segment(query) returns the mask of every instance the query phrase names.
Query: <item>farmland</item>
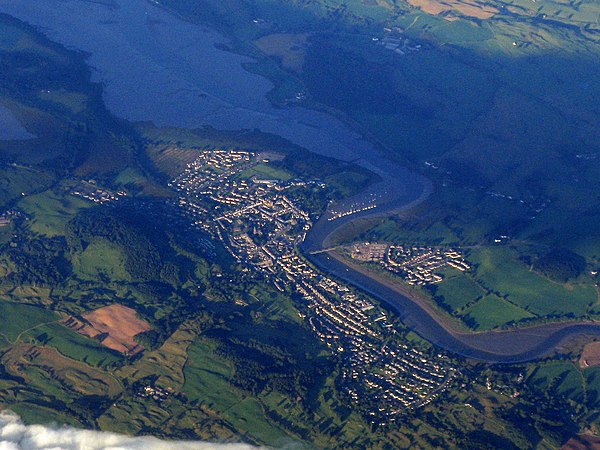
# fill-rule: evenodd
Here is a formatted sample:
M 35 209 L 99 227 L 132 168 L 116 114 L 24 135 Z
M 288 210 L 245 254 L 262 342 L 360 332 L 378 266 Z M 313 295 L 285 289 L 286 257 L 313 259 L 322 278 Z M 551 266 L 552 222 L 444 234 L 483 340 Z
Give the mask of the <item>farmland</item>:
M 184 371 L 186 382 L 183 386 L 183 390 L 190 398 L 201 400 L 209 409 L 218 411 L 237 429 L 246 432 L 253 430 L 261 430 L 262 440 L 269 442 L 275 442 L 284 440 L 288 437 L 281 429 L 270 424 L 260 404 L 246 396 L 242 392 L 231 389 L 230 382 L 234 374 L 234 367 L 224 359 L 216 357 L 214 343 L 199 340 L 193 343 L 189 349 L 189 361 L 186 365 Z M 251 421 L 246 418 L 252 417 Z
M 533 367 L 533 371 L 528 376 L 528 383 L 544 389 L 551 395 L 561 395 L 575 402 L 593 406 L 600 398 L 600 385 L 598 377 L 599 373 L 598 368 L 586 368 L 582 369 L 578 367 L 572 361 L 562 361 L 558 362 L 549 362 L 545 364 L 541 364 Z
M 441 15 L 448 20 L 456 20 L 457 16 L 448 13 L 455 11 L 461 16 L 471 17 L 481 19 L 488 19 L 500 11 L 499 10 L 489 6 L 475 2 L 464 1 L 450 2 L 443 4 L 435 1 L 425 0 L 410 0 L 410 4 L 419 8 L 427 13 L 435 15 Z
M 32 232 L 39 233 L 51 237 L 64 234 L 64 228 L 69 219 L 74 216 L 76 212 L 89 206 L 86 202 L 72 197 L 64 197 L 52 191 L 45 191 L 45 192 L 27 197 L 18 204 L 27 213 L 34 217 L 30 225 Z
M 108 350 L 97 342 L 88 338 L 82 336 L 59 323 L 51 323 L 35 328 L 23 335 L 24 340 L 32 340 L 58 350 L 63 355 L 74 360 L 80 361 L 92 367 L 100 367 L 113 366 L 122 362 L 122 358 L 116 353 Z
M 566 320 L 596 318 L 598 295 L 594 271 L 586 271 L 566 280 L 557 280 L 536 271 L 534 248 L 503 244 L 469 246 L 443 245 L 445 229 L 440 226 L 441 234 L 427 235 L 436 228 L 427 224 L 428 229 L 419 239 L 421 247 L 416 247 L 410 237 L 415 231 L 414 226 L 408 221 L 406 233 L 397 232 L 400 221 L 396 219 L 394 235 L 389 233 L 389 220 L 360 235 L 356 243 L 344 246 L 344 257 L 350 257 L 348 249 L 369 245 L 363 242 L 372 242 L 371 247 L 418 249 L 426 254 L 420 258 L 415 257 L 414 267 L 408 266 L 397 267 L 398 263 L 393 261 L 389 250 L 372 261 L 362 262 L 361 266 L 374 273 L 383 275 L 393 283 L 400 283 L 407 294 L 427 299 L 474 330 L 480 331 L 547 321 L 551 319 Z M 455 255 L 462 250 L 464 266 L 444 266 L 442 255 L 445 251 Z M 424 259 L 426 255 L 438 255 L 429 263 Z M 392 236 L 401 240 L 387 241 Z M 430 270 L 427 264 L 434 264 Z M 443 261 L 435 262 L 436 258 Z
M 533 315 L 522 309 L 510 303 L 495 295 L 487 295 L 463 311 L 464 319 L 467 323 L 474 323 L 476 329 L 488 329 L 500 326 L 513 322 L 517 322 L 525 318 L 531 318 Z
M 519 254 L 503 249 L 489 249 L 479 252 L 473 251 L 471 255 L 472 260 L 479 265 L 476 276 L 483 286 L 489 286 L 494 290 L 507 293 L 507 299 L 516 304 L 541 316 L 571 313 L 578 317 L 584 315 L 589 307 L 597 301 L 596 291 L 592 283 L 587 280 L 580 284 L 576 282 L 562 285 L 532 272 L 524 265 L 517 262 L 514 258 Z
M 82 315 L 82 320 L 71 316 L 63 321 L 65 325 L 83 335 L 96 339 L 102 336 L 101 342 L 104 346 L 121 353 L 128 355 L 133 355 L 143 351 L 143 347 L 134 340 L 135 335 L 151 330 L 151 326 L 146 322 L 136 317 L 136 311 L 119 304 L 114 304 Z
M 17 340 L 20 335 L 28 330 L 38 327 L 43 324 L 57 321 L 61 318 L 52 312 L 36 306 L 16 303 L 0 300 L 0 320 L 2 324 L 0 332 L 5 339 L 11 342 Z
M 64 398 L 65 390 L 81 394 L 113 397 L 122 389 L 116 380 L 100 371 L 89 368 L 86 364 L 73 361 L 61 356 L 56 350 L 34 346 L 20 345 L 14 347 L 8 352 L 3 355 L 2 362 L 7 371 L 13 375 L 22 376 L 27 379 L 33 384 L 39 384 L 46 385 L 46 392 L 59 398 Z
M 52 178 L 49 174 L 39 170 L 34 170 L 22 167 L 9 166 L 0 171 L 0 197 L 4 206 L 11 201 L 17 199 L 25 194 L 34 192 L 48 186 L 51 182 Z
M 292 178 L 292 175 L 288 172 L 284 170 L 274 168 L 268 165 L 258 165 L 241 173 L 240 177 L 248 178 L 254 176 L 264 179 L 272 179 L 286 181 Z
M 104 241 L 98 241 L 92 243 L 83 251 L 79 254 L 75 255 L 73 259 L 73 269 L 76 274 L 83 279 L 95 279 L 103 275 L 115 280 L 127 280 L 129 277 L 124 267 L 124 258 L 120 249 L 116 246 Z
M 255 1 L 255 10 L 210 2 L 203 11 L 191 10 L 188 2 L 171 2 L 167 5 L 203 23 L 218 24 L 220 30 L 236 39 L 235 48 L 259 58 L 261 54 L 277 58 L 283 69 L 291 69 L 287 77 L 301 82 L 308 94 L 303 103 L 334 108 L 398 159 L 406 160 L 433 179 L 437 189 L 419 226 L 396 226 L 391 220 L 379 227 L 385 241 L 431 242 L 434 238 L 445 244 L 486 245 L 502 234 L 535 246 L 566 247 L 593 260 L 599 256 L 594 183 L 598 175 L 596 119 L 592 99 L 600 87 L 594 74 L 597 55 L 598 5 L 544 1 L 534 4 L 518 1 L 418 3 L 389 1 L 372 3 L 348 2 L 343 9 L 336 2 L 320 1 L 294 9 L 300 2 L 289 2 L 285 21 L 274 20 L 268 1 Z M 545 304 L 538 298 L 529 306 L 522 298 L 514 304 L 528 309 L 530 314 L 584 314 L 589 307 L 590 289 L 574 287 L 574 299 L 566 308 L 565 293 L 547 286 L 544 297 L 557 299 L 554 305 Z M 512 271 L 520 280 L 543 284 L 541 280 Z M 300 45 L 293 44 L 303 31 L 311 35 Z M 247 41 L 258 43 L 257 48 L 248 48 Z M 294 69 L 286 57 L 293 53 Z M 303 60 L 302 70 L 298 71 L 299 57 Z M 352 32 L 340 32 L 346 25 Z M 570 180 L 567 188 L 561 180 Z
M 184 130 L 118 121 L 103 108 L 100 85 L 93 83 L 81 56 L 47 40 L 26 25 L 1 17 L 0 49 L 5 65 L 0 87 L 15 115 L 37 140 L 0 143 L 3 174 L 0 185 L 10 207 L 21 212 L 2 232 L 0 243 L 0 407 L 14 409 L 29 423 L 57 422 L 123 433 L 275 446 L 370 448 L 464 447 L 469 444 L 507 448 L 531 443 L 558 447 L 583 427 L 596 425 L 600 391 L 596 368 L 579 368 L 565 355 L 532 364 L 493 368 L 444 353 L 409 331 L 379 304 L 359 303 L 380 313 L 377 320 L 393 330 L 369 352 L 353 353 L 359 360 L 394 345 L 409 364 L 437 361 L 442 368 L 461 367 L 416 409 L 406 408 L 392 425 L 363 414 L 377 404 L 377 388 L 356 393 L 345 391 L 348 362 L 327 340 L 317 339 L 305 318 L 310 300 L 258 270 L 249 270 L 224 240 L 195 225 L 179 207 L 182 197 L 167 185 L 201 155 L 276 152 L 280 157 L 254 165 L 232 182 L 267 178 L 289 193 L 291 205 L 317 215 L 329 201 L 357 193 L 378 178 L 360 166 L 314 155 L 276 136 L 254 131 Z M 597 224 L 594 210 L 573 210 L 573 205 L 595 195 L 591 187 L 598 172 L 590 148 L 594 126 L 582 130 L 560 114 L 589 114 L 597 85 L 585 60 L 574 66 L 581 78 L 561 72 L 558 57 L 533 59 L 550 40 L 550 24 L 515 21 L 512 29 L 500 4 L 455 3 L 441 18 L 398 2 L 313 2 L 311 7 L 297 9 L 298 2 L 223 2 L 208 0 L 201 9 L 193 1 L 168 1 L 195 20 L 223 24 L 219 29 L 233 38 L 232 50 L 246 52 L 258 58 L 248 68 L 276 78 L 274 100 L 311 105 L 343 117 L 387 148 L 387 153 L 425 171 L 436 183 L 435 195 L 421 209 L 364 229 L 364 237 L 435 246 L 459 246 L 474 270 L 467 272 L 444 268 L 445 281 L 424 293 L 478 331 L 532 321 L 596 317 L 599 310 L 591 271 L 598 263 L 591 231 Z M 535 262 L 563 245 L 585 258 L 586 270 L 562 283 L 535 270 Z M 563 29 L 556 39 L 572 50 L 594 34 L 589 26 L 576 33 Z M 329 297 L 356 295 L 337 282 L 311 269 Z M 403 28 L 403 44 L 392 51 L 372 38 L 389 40 L 387 26 Z M 537 71 L 544 64 L 563 82 L 557 92 Z M 70 316 L 87 331 L 79 334 L 61 322 Z M 562 241 L 556 238 L 572 223 L 572 212 L 581 219 Z M 232 225 L 236 238 L 246 231 L 240 215 Z M 574 181 L 566 188 L 538 173 Z M 480 17 L 481 21 L 449 20 L 450 15 Z M 248 230 L 258 241 L 264 221 Z M 380 376 L 370 363 L 356 366 Z M 200 211 L 207 206 L 196 197 L 192 205 Z M 431 383 L 428 365 L 419 376 Z M 350 337 L 362 349 L 364 335 Z M 565 22 L 584 20 L 579 11 Z M 209 223 L 207 211 L 195 219 Z M 519 12 L 531 5 L 513 4 Z M 550 14 L 546 0 L 539 7 Z M 223 201 L 223 190 L 212 196 Z
M 592 342 L 585 345 L 582 352 L 579 362 L 580 367 L 594 367 L 600 365 L 600 342 Z

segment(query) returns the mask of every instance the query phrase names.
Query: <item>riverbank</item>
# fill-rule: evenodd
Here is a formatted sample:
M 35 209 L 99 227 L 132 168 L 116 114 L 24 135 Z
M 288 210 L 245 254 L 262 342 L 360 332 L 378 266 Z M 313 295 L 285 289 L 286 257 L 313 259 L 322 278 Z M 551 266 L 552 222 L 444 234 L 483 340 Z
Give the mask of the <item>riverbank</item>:
M 457 319 L 443 311 L 429 298 L 416 294 L 400 284 L 362 266 L 351 262 L 335 251 L 331 251 L 329 255 L 344 264 L 363 274 L 372 278 L 418 305 L 430 314 L 434 320 L 450 333 L 466 344 L 476 347 L 481 350 L 502 355 L 515 353 L 519 351 L 531 351 L 554 333 L 575 325 L 590 326 L 600 326 L 600 322 L 588 321 L 575 321 L 555 322 L 523 326 L 518 326 L 508 329 L 484 331 L 474 331 L 469 329 Z M 526 342 L 518 341 L 514 339 L 507 340 L 503 336 L 516 334 L 517 333 L 528 338 Z M 561 346 L 562 340 L 555 347 Z M 511 349 L 511 344 L 516 344 Z
M 109 110 L 117 116 L 132 121 L 151 121 L 159 126 L 194 128 L 211 125 L 218 129 L 256 129 L 277 134 L 313 152 L 358 164 L 380 176 L 382 181 L 371 186 L 362 193 L 337 204 L 338 212 L 376 203 L 375 208 L 328 222 L 332 214 L 325 214 L 310 232 L 304 247 L 309 251 L 322 249 L 336 230 L 358 219 L 383 216 L 413 207 L 424 200 L 431 191 L 431 183 L 423 177 L 406 168 L 367 141 L 359 134 L 331 115 L 299 107 L 274 108 L 265 97 L 274 85 L 263 77 L 246 71 L 242 66 L 255 60 L 220 50 L 227 39 L 213 30 L 191 24 L 144 0 L 115 0 L 114 8 L 100 3 L 82 2 L 75 11 L 70 4 L 45 0 L 29 4 L 13 0 L 2 2 L 0 11 L 13 15 L 40 29 L 51 39 L 88 55 L 88 64 L 93 67 L 94 81 L 102 83 L 105 102 Z M 444 328 L 426 309 L 376 280 L 324 255 L 306 255 L 322 270 L 336 274 L 349 283 L 358 286 L 398 311 L 403 321 L 423 337 L 451 351 L 479 359 L 491 361 L 539 357 L 554 348 L 561 336 L 581 334 L 579 325 L 566 326 L 554 332 L 551 324 L 544 325 L 544 330 L 552 332 L 541 340 L 511 331 L 504 335 L 513 337 L 500 339 L 502 348 L 496 351 L 494 342 L 471 342 L 471 338 L 458 336 L 455 330 Z M 523 346 L 519 339 L 531 339 L 539 344 L 527 352 L 514 353 Z M 600 326 L 586 324 L 581 326 L 600 335 Z M 515 350 L 502 353 L 507 348 Z
M 457 318 L 451 316 L 437 306 L 433 300 L 410 290 L 409 288 L 384 276 L 384 275 L 368 269 L 362 265 L 352 262 L 336 251 L 329 251 L 329 255 L 341 263 L 373 279 L 417 304 L 426 311 L 442 326 L 450 332 L 457 334 L 475 332 L 469 329 Z
M 429 300 L 416 296 L 389 280 L 349 261 L 334 252 L 314 253 L 333 246 L 336 234 L 345 227 L 351 226 L 355 222 L 398 213 L 414 207 L 426 200 L 432 191 L 431 183 L 427 180 L 421 183 L 420 189 L 411 189 L 395 199 L 389 198 L 373 211 L 369 211 L 332 221 L 327 220 L 332 214 L 326 213 L 308 234 L 303 250 L 305 256 L 319 269 L 355 286 L 375 298 L 395 311 L 405 325 L 425 339 L 449 351 L 470 358 L 492 363 L 516 363 L 541 358 L 554 352 L 568 339 L 583 335 L 600 336 L 600 323 L 592 322 L 556 322 L 504 330 L 477 332 L 467 330 L 451 317 L 434 306 Z M 381 184 L 392 182 L 389 178 Z M 385 173 L 391 174 L 392 168 Z M 369 190 L 377 189 L 371 186 Z

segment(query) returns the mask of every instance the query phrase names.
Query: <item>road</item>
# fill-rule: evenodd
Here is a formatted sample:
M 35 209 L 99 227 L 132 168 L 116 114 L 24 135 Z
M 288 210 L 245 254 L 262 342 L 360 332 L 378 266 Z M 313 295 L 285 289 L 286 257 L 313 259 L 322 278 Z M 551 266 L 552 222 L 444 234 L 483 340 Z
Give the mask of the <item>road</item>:
M 431 192 L 431 186 L 427 180 L 413 176 L 401 195 L 392 195 L 382 201 L 378 208 L 331 221 L 327 220 L 332 215 L 325 213 L 308 234 L 301 249 L 306 258 L 322 270 L 360 289 L 394 310 L 402 320 L 405 325 L 427 340 L 449 351 L 470 358 L 492 363 L 515 363 L 537 359 L 551 353 L 568 338 L 584 335 L 600 336 L 600 323 L 587 322 L 551 323 L 502 331 L 478 332 L 465 332 L 463 328 L 457 327 L 456 322 L 425 299 L 410 297 L 400 285 L 350 262 L 331 251 L 331 236 L 343 226 L 347 226 L 360 219 L 392 214 L 411 207 L 425 200 Z M 349 199 L 347 203 L 355 202 L 357 199 Z M 367 190 L 381 189 L 376 186 Z M 384 179 L 383 183 L 393 182 Z M 369 195 L 368 191 L 360 195 Z

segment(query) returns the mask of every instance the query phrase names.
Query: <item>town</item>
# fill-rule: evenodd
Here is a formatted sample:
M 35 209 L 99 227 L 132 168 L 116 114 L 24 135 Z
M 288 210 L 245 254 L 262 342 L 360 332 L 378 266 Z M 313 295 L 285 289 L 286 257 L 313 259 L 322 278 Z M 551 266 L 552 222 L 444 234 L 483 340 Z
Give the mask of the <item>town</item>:
M 450 248 L 438 248 L 423 246 L 393 245 L 394 244 L 365 242 L 353 244 L 346 249 L 351 258 L 359 261 L 379 264 L 385 269 L 398 275 L 407 283 L 411 285 L 425 286 L 443 281 L 443 276 L 435 271 L 445 266 L 449 266 L 462 272 L 470 270 L 470 265 L 458 250 Z
M 372 41 L 376 42 L 381 45 L 387 50 L 393 51 L 396 54 L 403 56 L 415 52 L 419 52 L 422 48 L 422 44 L 413 44 L 404 34 L 404 30 L 398 27 L 390 28 L 385 27 L 384 30 L 384 35 L 381 39 L 377 37 L 372 38 Z
M 114 192 L 96 186 L 96 183 L 93 179 L 88 181 L 80 181 L 77 186 L 71 193 L 72 195 L 83 198 L 89 201 L 99 204 L 104 204 L 119 200 L 127 195 L 125 191 L 121 190 Z
M 23 213 L 17 209 L 13 209 L 0 213 L 0 228 L 9 226 L 13 221 L 13 220 L 24 217 Z
M 297 248 L 319 215 L 303 209 L 301 205 L 302 189 L 321 189 L 323 184 L 317 180 L 296 179 L 285 181 L 267 178 L 247 169 L 270 163 L 264 154 L 235 150 L 206 150 L 168 185 L 179 194 L 177 204 L 186 218 L 197 227 L 209 233 L 221 243 L 246 272 L 268 282 L 281 292 L 290 292 L 297 300 L 299 314 L 313 331 L 342 361 L 341 381 L 343 390 L 363 409 L 373 423 L 390 423 L 404 411 L 422 406 L 430 402 L 446 389 L 458 373 L 447 357 L 429 350 L 425 351 L 408 347 L 403 341 L 397 327 L 385 311 L 365 296 L 344 284 L 321 274 L 304 260 Z

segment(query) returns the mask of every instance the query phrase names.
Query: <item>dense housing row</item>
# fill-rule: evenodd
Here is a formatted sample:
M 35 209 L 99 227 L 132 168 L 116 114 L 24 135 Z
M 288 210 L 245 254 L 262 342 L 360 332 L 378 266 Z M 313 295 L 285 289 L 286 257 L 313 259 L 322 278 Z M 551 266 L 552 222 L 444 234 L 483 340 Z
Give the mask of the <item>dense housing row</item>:
M 169 184 L 181 195 L 178 204 L 197 226 L 209 232 L 225 246 L 237 262 L 244 266 L 247 271 L 268 281 L 280 291 L 296 293 L 301 300 L 298 305 L 301 316 L 318 337 L 338 355 L 343 363 L 340 383 L 349 396 L 362 406 L 373 422 L 390 422 L 404 410 L 425 405 L 442 392 L 453 378 L 456 371 L 442 354 L 429 355 L 403 344 L 393 323 L 384 310 L 367 298 L 346 285 L 321 274 L 304 261 L 297 249 L 316 218 L 309 212 L 302 209 L 287 193 L 292 187 L 309 186 L 317 182 L 300 180 L 282 181 L 264 179 L 255 175 L 249 178 L 241 177 L 243 171 L 259 163 L 260 156 L 247 152 L 206 151 Z

